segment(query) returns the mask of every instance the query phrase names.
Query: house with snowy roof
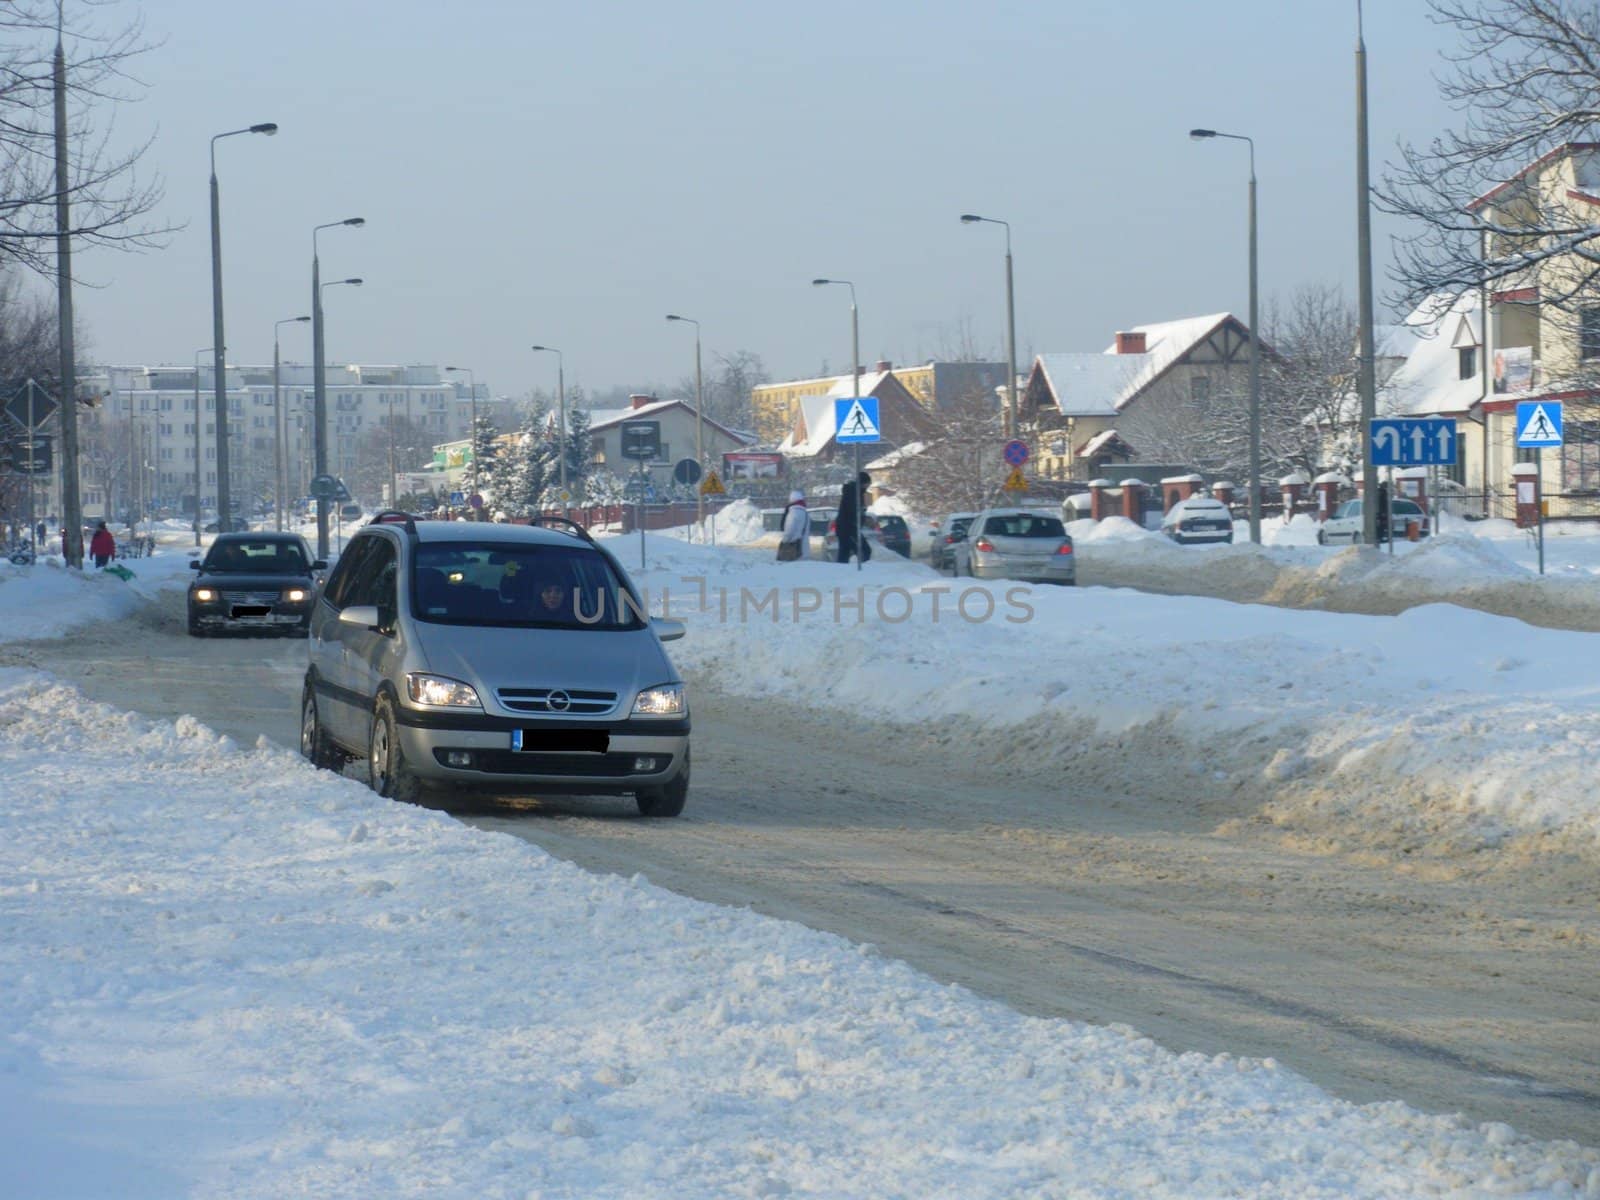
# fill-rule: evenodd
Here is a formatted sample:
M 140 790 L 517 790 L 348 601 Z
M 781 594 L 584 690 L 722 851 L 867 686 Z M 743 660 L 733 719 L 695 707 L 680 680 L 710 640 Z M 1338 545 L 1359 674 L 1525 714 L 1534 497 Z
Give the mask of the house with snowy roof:
M 1020 404 L 1021 433 L 1032 444 L 1034 469 L 1042 478 L 1087 480 L 1115 471 L 1117 464 L 1131 461 L 1170 462 L 1175 430 L 1202 422 L 1209 401 L 1245 390 L 1255 340 L 1248 329 L 1229 313 L 1223 313 L 1139 326 L 1116 334 L 1112 344 L 1101 353 L 1057 353 L 1037 355 L 1030 369 Z
M 660 426 L 660 450 L 656 459 L 644 465 L 659 485 L 670 479 L 673 466 L 683 458 L 696 459 L 697 437 L 702 438 L 706 464 L 720 463 L 722 453 L 746 449 L 754 441 L 750 435 L 733 430 L 710 418 L 705 419 L 702 430 L 697 430 L 696 408 L 685 400 L 662 400 L 650 395 L 632 395 L 626 408 L 589 410 L 589 432 L 592 462 L 597 467 L 622 477 L 638 469 L 638 463 L 621 455 L 621 426 L 629 420 L 657 421 Z
M 816 463 L 831 462 L 840 451 L 851 454 L 851 446 L 841 447 L 836 440 L 836 400 L 851 397 L 855 390 L 853 376 L 839 376 L 830 388 L 819 394 L 800 397 L 795 403 L 793 417 L 787 433 L 778 446 L 778 451 L 790 458 Z M 929 436 L 933 422 L 916 397 L 901 383 L 892 370 L 863 373 L 860 382 L 860 394 L 878 399 L 881 440 L 863 448 L 877 456 Z

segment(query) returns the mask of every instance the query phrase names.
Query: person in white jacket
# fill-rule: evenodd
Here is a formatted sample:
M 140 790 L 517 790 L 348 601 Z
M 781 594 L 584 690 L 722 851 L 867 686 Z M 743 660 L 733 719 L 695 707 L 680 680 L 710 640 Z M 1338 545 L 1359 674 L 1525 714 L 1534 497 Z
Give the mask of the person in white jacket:
M 809 558 L 810 520 L 803 492 L 797 489 L 791 492 L 789 502 L 785 507 L 778 551 L 778 561 L 790 561 Z

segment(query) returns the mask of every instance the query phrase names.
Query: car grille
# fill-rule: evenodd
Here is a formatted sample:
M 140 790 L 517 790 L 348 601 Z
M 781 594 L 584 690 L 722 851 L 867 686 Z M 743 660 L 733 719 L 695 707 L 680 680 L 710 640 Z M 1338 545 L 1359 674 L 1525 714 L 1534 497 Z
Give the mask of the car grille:
M 281 596 L 278 590 L 270 591 L 222 591 L 221 596 L 224 603 L 230 605 L 261 606 L 272 606 L 276 604 Z
M 501 706 L 513 712 L 591 716 L 609 713 L 617 706 L 618 696 L 615 692 L 542 688 L 499 688 L 496 693 Z

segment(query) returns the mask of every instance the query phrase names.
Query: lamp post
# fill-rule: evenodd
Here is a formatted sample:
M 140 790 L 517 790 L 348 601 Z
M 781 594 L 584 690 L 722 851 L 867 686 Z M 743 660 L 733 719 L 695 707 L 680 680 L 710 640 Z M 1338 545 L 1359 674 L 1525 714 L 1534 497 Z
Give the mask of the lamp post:
M 310 323 L 310 316 L 299 316 L 274 322 L 274 333 L 273 388 L 275 468 L 274 484 L 275 490 L 275 527 L 279 532 L 284 529 L 283 510 L 286 487 L 285 468 L 285 446 L 286 432 L 281 402 L 280 357 L 279 330 L 284 323 Z
M 531 349 L 536 352 L 553 352 L 558 358 L 558 404 L 559 420 L 558 449 L 559 483 L 563 496 L 563 506 L 567 504 L 566 495 L 568 491 L 566 402 L 564 383 L 564 358 L 560 349 L 535 344 Z
M 1190 139 L 1199 140 L 1218 138 L 1245 142 L 1249 149 L 1250 172 L 1248 192 L 1249 289 L 1250 360 L 1249 369 L 1249 449 L 1250 493 L 1249 524 L 1251 542 L 1259 544 L 1261 540 L 1260 368 L 1259 359 L 1257 239 L 1257 186 L 1253 141 L 1250 137 L 1207 129 L 1190 130 Z
M 1007 338 L 1008 369 L 1007 384 L 1008 408 L 1006 419 L 1006 436 L 1008 440 L 1017 436 L 1018 424 L 1018 400 L 1016 388 L 1016 354 L 1014 308 L 1013 267 L 1010 224 L 1006 221 L 974 214 L 964 214 L 959 218 L 963 224 L 982 223 L 993 223 L 1005 227 L 1006 249 L 1005 259 L 1006 277 Z
M 667 314 L 666 319 L 671 322 L 691 323 L 695 328 L 696 394 L 696 459 L 703 472 L 705 468 L 702 359 L 701 354 L 701 328 L 699 320 L 675 314 Z M 697 522 L 704 536 L 705 527 L 704 490 L 697 490 L 696 501 Z
M 194 523 L 194 540 L 197 547 L 201 545 L 202 520 L 201 487 L 202 475 L 201 471 L 202 453 L 202 423 L 199 382 L 200 356 L 213 352 L 211 347 L 195 351 L 194 382 Z
M 216 143 L 223 138 L 244 134 L 276 135 L 278 125 L 268 122 L 214 135 L 210 140 L 210 204 L 214 357 L 214 380 L 215 402 L 218 414 L 216 434 L 218 459 L 217 467 L 219 530 L 229 529 L 231 516 L 225 375 L 224 362 L 226 351 L 224 330 L 221 253 L 219 188 L 216 170 Z
M 1358 305 L 1359 341 L 1358 384 L 1361 419 L 1363 516 L 1363 542 L 1368 545 L 1376 545 L 1378 532 L 1377 471 L 1373 463 L 1371 431 L 1376 414 L 1376 396 L 1371 233 L 1371 201 L 1369 179 L 1366 60 L 1362 5 L 1357 1 L 1358 35 L 1356 54 L 1357 191 L 1358 221 Z M 1485 338 L 1490 332 L 1488 321 L 1484 321 Z M 1389 530 L 1392 552 L 1394 534 L 1392 526 Z
M 861 370 L 860 366 L 858 312 L 854 282 L 840 279 L 817 278 L 812 281 L 812 286 L 840 285 L 848 287 L 851 295 L 852 359 L 852 397 L 859 397 Z M 859 488 L 860 464 L 860 442 L 853 443 L 853 475 L 847 487 L 857 488 L 856 521 L 856 559 L 858 572 L 862 566 L 862 530 L 864 525 L 865 491 Z
M 466 373 L 469 378 L 470 423 L 469 446 L 470 459 L 469 476 L 471 491 L 469 496 L 479 494 L 478 454 L 477 439 L 478 434 L 475 375 L 472 369 L 446 365 L 445 372 Z M 478 519 L 482 507 L 474 509 L 474 519 Z
M 342 226 L 360 227 L 365 224 L 364 218 L 355 217 L 339 221 L 321 224 L 313 227 L 313 266 L 312 270 L 313 378 L 314 405 L 313 416 L 314 473 L 321 476 L 327 472 L 326 408 L 323 317 L 317 235 L 320 230 Z M 320 495 L 317 499 L 317 554 L 320 559 L 328 556 L 328 500 Z

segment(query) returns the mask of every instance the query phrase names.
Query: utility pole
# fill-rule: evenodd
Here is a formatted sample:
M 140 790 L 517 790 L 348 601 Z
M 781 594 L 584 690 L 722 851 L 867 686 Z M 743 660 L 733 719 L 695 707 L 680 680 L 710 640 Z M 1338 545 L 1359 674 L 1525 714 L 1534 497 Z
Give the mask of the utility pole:
M 58 34 L 53 64 L 54 138 L 55 161 L 59 371 L 58 402 L 61 424 L 60 470 L 65 555 L 68 566 L 81 568 L 83 562 L 82 511 L 78 471 L 79 446 L 76 407 L 76 377 L 71 266 L 70 187 L 67 152 L 66 72 L 60 12 L 58 8 Z
M 1359 435 L 1362 447 L 1363 542 L 1371 546 L 1377 542 L 1377 475 L 1372 456 L 1371 431 L 1376 414 L 1376 396 L 1369 168 L 1366 60 L 1361 2 L 1357 0 L 1358 36 L 1356 52 L 1357 194 L 1358 226 L 1358 299 L 1359 343 L 1358 387 L 1361 413 Z

